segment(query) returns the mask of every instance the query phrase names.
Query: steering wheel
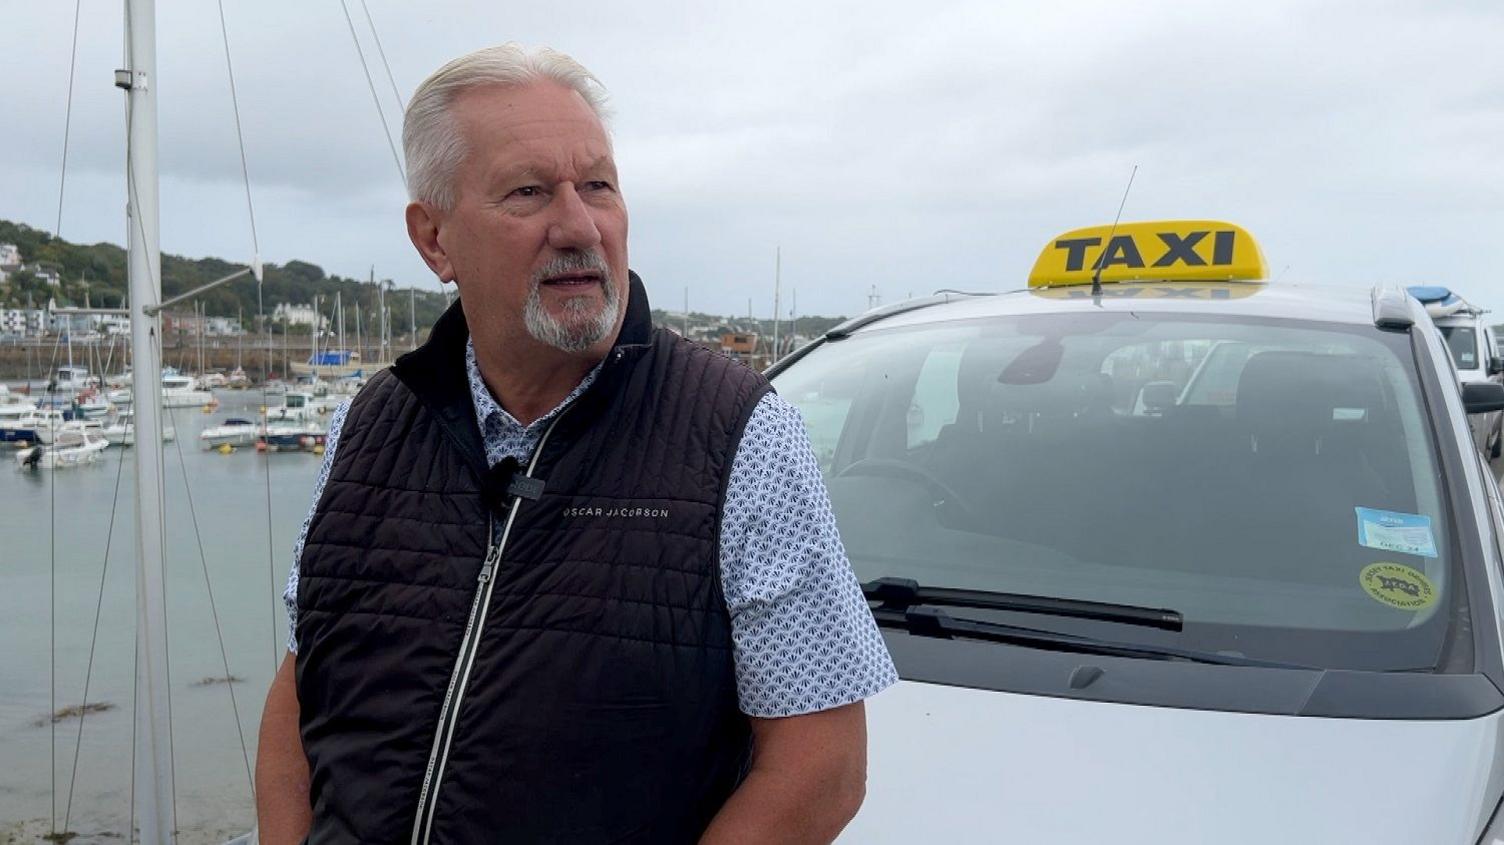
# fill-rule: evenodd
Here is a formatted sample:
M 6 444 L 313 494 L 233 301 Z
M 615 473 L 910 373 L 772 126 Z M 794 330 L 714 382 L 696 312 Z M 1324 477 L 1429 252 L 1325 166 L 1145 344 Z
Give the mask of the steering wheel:
M 901 460 L 886 458 L 861 458 L 841 469 L 833 477 L 838 478 L 850 476 L 870 476 L 916 480 L 941 497 L 935 504 L 951 506 L 968 521 L 974 520 L 977 512 L 969 500 L 962 496 L 952 487 L 921 466 Z

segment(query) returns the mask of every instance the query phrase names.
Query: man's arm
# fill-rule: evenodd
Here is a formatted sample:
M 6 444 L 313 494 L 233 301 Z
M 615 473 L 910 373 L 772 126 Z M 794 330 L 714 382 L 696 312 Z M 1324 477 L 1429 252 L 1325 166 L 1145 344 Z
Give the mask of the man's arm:
M 721 809 L 701 839 L 701 845 L 754 845 L 758 843 L 830 843 L 856 814 L 865 795 L 866 765 L 866 730 L 864 704 L 860 701 L 833 709 L 783 718 L 751 718 L 754 745 L 752 766 L 746 779 Z
M 309 794 L 309 772 L 299 733 L 299 705 L 295 682 L 295 655 L 288 653 L 272 682 L 264 709 L 260 729 L 255 778 L 259 842 L 265 845 L 296 845 L 308 834 L 312 819 Z

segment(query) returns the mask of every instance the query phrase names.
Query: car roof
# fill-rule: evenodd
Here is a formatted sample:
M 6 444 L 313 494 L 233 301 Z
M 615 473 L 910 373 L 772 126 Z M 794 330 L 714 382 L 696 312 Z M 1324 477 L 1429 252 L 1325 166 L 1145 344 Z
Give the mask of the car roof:
M 831 330 L 831 335 L 842 336 L 858 331 L 1003 316 L 1108 312 L 1195 315 L 1222 315 L 1255 318 L 1278 318 L 1373 326 L 1375 321 L 1374 290 L 1350 287 L 1232 282 L 1138 282 L 1104 284 L 1101 297 L 1093 297 L 1088 286 L 1022 289 L 1000 293 L 944 292 L 875 309 Z M 1404 305 L 1417 325 L 1429 320 L 1419 302 L 1406 296 Z

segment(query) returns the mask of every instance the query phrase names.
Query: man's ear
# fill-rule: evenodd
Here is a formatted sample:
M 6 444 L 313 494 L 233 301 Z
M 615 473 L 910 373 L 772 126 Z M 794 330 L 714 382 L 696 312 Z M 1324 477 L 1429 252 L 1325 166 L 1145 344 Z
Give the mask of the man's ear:
M 425 262 L 436 275 L 441 283 L 453 282 L 456 277 L 453 265 L 440 241 L 439 230 L 444 221 L 442 212 L 427 203 L 413 202 L 406 207 L 405 216 L 410 239 Z

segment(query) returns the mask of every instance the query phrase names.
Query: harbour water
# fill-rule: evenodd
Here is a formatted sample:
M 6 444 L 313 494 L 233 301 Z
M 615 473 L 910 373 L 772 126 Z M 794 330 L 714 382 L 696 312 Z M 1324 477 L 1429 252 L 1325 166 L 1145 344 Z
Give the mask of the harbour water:
M 134 451 L 111 448 L 96 464 L 53 472 L 19 472 L 9 451 L 0 452 L 0 696 L 0 843 L 30 841 L 67 821 L 78 842 L 129 842 L 135 634 Z M 259 454 L 249 447 L 228 455 L 200 450 L 197 432 L 230 416 L 253 418 L 264 397 L 257 391 L 217 391 L 222 406 L 210 415 L 193 408 L 168 410 L 178 438 L 165 446 L 168 623 L 177 826 L 182 843 L 219 842 L 250 829 L 255 817 L 246 763 L 253 767 L 256 734 L 267 684 L 285 649 L 286 619 L 280 600 L 296 533 L 306 512 L 321 458 L 306 452 Z M 73 762 L 81 721 L 69 716 L 49 725 L 49 714 L 82 704 L 92 639 L 95 651 L 87 702 L 106 707 L 85 717 L 76 770 Z M 228 683 L 213 616 L 216 610 L 232 683 Z M 98 638 L 92 638 L 96 607 L 100 609 Z M 205 575 L 214 588 L 212 608 Z

